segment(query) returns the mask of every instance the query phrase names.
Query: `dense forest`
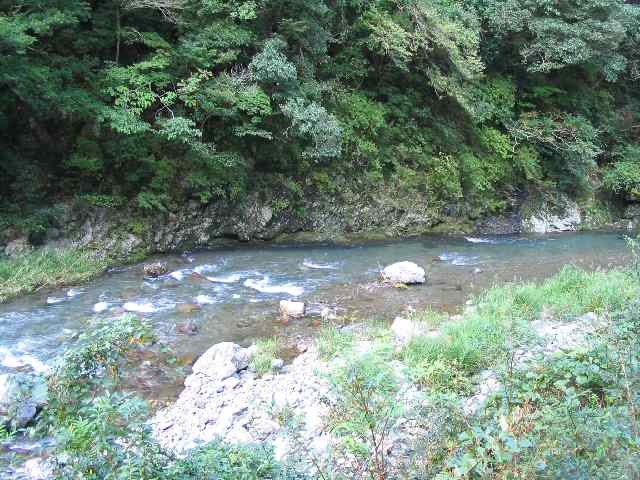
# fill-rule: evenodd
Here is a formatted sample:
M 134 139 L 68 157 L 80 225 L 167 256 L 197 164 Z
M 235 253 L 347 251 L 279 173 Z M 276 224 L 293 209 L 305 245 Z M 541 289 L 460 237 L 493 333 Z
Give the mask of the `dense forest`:
M 637 1 L 597 0 L 0 0 L 0 207 L 5 223 L 26 218 L 25 214 L 72 197 L 99 206 L 133 205 L 141 209 L 166 210 L 187 201 L 208 202 L 221 198 L 236 200 L 257 185 L 279 185 L 297 195 L 309 188 L 330 192 L 346 180 L 362 186 L 391 183 L 420 191 L 436 205 L 460 204 L 488 212 L 501 211 L 510 195 L 556 188 L 576 197 L 595 191 L 625 200 L 640 197 L 640 5 Z

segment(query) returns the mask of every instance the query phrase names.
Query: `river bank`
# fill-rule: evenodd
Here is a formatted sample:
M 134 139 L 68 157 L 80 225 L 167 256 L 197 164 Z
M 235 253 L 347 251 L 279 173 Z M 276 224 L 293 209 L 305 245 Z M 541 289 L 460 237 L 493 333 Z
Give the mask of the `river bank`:
M 366 478 L 373 472 L 381 479 L 422 477 L 463 478 L 470 473 L 498 479 L 503 474 L 525 479 L 538 470 L 555 479 L 569 472 L 598 476 L 614 472 L 617 478 L 632 478 L 638 471 L 637 440 L 624 433 L 633 428 L 633 412 L 638 400 L 625 394 L 640 381 L 637 359 L 637 278 L 630 271 L 588 272 L 568 268 L 541 284 L 516 284 L 487 291 L 471 300 L 460 314 L 405 310 L 392 324 L 341 326 L 341 319 L 326 327 L 292 363 L 277 362 L 280 351 L 272 351 L 271 372 L 259 371 L 251 360 L 257 351 L 226 343 L 215 345 L 197 361 L 178 401 L 151 419 L 151 431 L 141 410 L 135 418 L 126 398 L 110 397 L 108 411 L 105 396 L 94 397 L 105 385 L 101 374 L 90 398 L 70 397 L 92 422 L 116 422 L 86 438 L 67 406 L 65 416 L 59 416 L 60 403 L 51 403 L 43 412 L 58 442 L 46 459 L 31 459 L 30 472 L 57 471 L 71 477 L 86 471 L 120 473 L 135 467 L 141 478 L 186 479 L 213 474 L 220 478 L 282 479 L 325 478 L 343 474 L 351 478 Z M 90 385 L 94 376 L 88 371 L 78 376 L 77 361 L 94 351 L 96 345 L 112 354 L 92 366 L 90 372 L 110 371 L 111 362 L 124 367 L 116 352 L 139 348 L 145 335 L 119 321 L 118 333 L 93 332 L 84 349 L 68 358 L 69 381 Z M 613 415 L 616 420 L 602 437 L 603 421 Z M 19 478 L 39 479 L 23 469 Z M 587 401 L 594 395 L 604 395 L 603 401 Z

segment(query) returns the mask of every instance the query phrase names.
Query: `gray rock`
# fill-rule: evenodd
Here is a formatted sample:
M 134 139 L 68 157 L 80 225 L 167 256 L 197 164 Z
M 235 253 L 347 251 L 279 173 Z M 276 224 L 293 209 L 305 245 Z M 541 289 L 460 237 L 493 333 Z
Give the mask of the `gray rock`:
M 224 342 L 215 345 L 205 352 L 195 363 L 192 370 L 194 374 L 201 374 L 209 378 L 210 381 L 222 381 L 229 377 L 246 368 L 250 359 L 248 350 L 230 342 Z
M 20 470 L 25 479 L 32 480 L 48 480 L 54 478 L 54 470 L 52 465 L 49 460 L 37 457 L 29 459 L 25 462 Z
M 401 346 L 409 343 L 414 338 L 418 336 L 424 335 L 424 329 L 418 323 L 402 317 L 396 317 L 391 327 L 391 329 L 394 334 L 396 344 Z
M 537 208 L 536 211 L 523 220 L 523 231 L 533 233 L 549 233 L 569 231 L 575 231 L 581 223 L 581 212 L 578 203 L 561 194 L 556 201 L 556 206 L 552 208 L 549 204 L 545 203 Z
M 392 264 L 383 269 L 381 273 L 383 280 L 391 283 L 408 284 L 421 284 L 425 282 L 425 270 L 412 262 L 405 261 Z
M 33 248 L 26 237 L 20 237 L 13 240 L 7 244 L 4 250 L 5 255 L 12 257 L 18 256 L 28 252 Z
M 143 265 L 143 269 L 145 276 L 155 278 L 160 276 L 166 274 L 168 270 L 166 262 L 154 262 Z
M 13 427 L 20 428 L 29 424 L 35 417 L 39 408 L 45 405 L 48 400 L 48 390 L 47 385 L 44 379 L 38 375 L 23 373 L 17 374 L 4 374 L 0 375 L 0 422 L 11 425 Z
M 627 207 L 626 208 L 624 212 L 623 218 L 631 220 L 640 220 L 640 204 L 632 204 Z
M 272 370 L 281 370 L 284 366 L 284 360 L 277 358 L 279 359 L 275 359 L 271 362 L 271 366 Z

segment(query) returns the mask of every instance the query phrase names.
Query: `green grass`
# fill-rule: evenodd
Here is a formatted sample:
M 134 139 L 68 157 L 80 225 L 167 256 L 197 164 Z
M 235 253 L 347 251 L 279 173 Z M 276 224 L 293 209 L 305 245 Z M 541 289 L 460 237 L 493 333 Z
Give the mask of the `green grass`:
M 72 248 L 64 248 L 62 249 L 43 249 L 13 258 L 0 258 L 0 303 L 7 301 L 18 296 L 36 291 L 42 288 L 59 287 L 79 284 L 94 278 L 102 273 L 107 265 L 106 260 L 96 259 L 94 255 L 90 252 Z
M 354 345 L 356 339 L 354 334 L 350 332 L 346 332 L 339 330 L 335 325 L 330 325 L 321 331 L 316 340 L 316 343 L 320 357 L 325 360 L 329 360 L 339 354 L 350 350 Z
M 272 362 L 279 357 L 284 347 L 280 338 L 274 337 L 276 338 L 261 339 L 257 340 L 256 343 L 257 350 L 251 359 L 249 367 L 259 375 L 264 375 L 272 372 Z
M 490 367 L 510 350 L 526 343 L 534 335 L 528 323 L 539 318 L 544 311 L 553 315 L 555 319 L 564 320 L 589 312 L 603 313 L 620 310 L 626 303 L 639 295 L 639 284 L 629 272 L 614 270 L 607 272 L 588 272 L 567 266 L 557 274 L 540 284 L 530 283 L 513 284 L 489 290 L 474 300 L 475 307 L 465 310 L 461 320 L 448 323 L 432 311 L 414 315 L 415 319 L 429 326 L 440 326 L 440 335 L 433 337 L 416 337 L 400 353 L 401 358 L 409 368 L 409 376 L 417 383 L 441 390 L 465 390 L 468 385 L 460 380 L 463 375 L 472 375 L 482 369 Z M 440 367 L 447 365 L 449 370 Z

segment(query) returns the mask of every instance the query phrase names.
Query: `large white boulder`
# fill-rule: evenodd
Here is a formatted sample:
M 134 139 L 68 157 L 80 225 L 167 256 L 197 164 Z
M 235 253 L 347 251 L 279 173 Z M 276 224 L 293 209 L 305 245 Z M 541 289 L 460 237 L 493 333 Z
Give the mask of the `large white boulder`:
M 298 302 L 285 300 L 281 300 L 279 305 L 280 313 L 283 318 L 299 318 L 304 316 L 306 307 L 304 302 Z
M 424 335 L 424 328 L 418 323 L 402 317 L 396 317 L 391 327 L 391 329 L 394 335 L 396 345 L 401 346 L 407 345 L 413 338 Z
M 425 276 L 426 278 L 425 270 L 412 262 L 404 261 L 390 265 L 383 269 L 381 273 L 383 280 L 391 283 L 410 284 L 421 284 L 425 282 Z
M 197 360 L 193 366 L 193 374 L 201 374 L 207 377 L 212 381 L 221 381 L 228 378 L 247 367 L 250 360 L 251 354 L 250 349 L 243 348 L 236 344 L 229 342 L 224 342 L 215 345 L 210 348 Z
M 537 208 L 533 214 L 524 219 L 523 224 L 524 231 L 532 233 L 549 233 L 571 231 L 576 231 L 581 223 L 581 212 L 577 203 L 565 196 L 561 196 L 557 201 L 559 205 L 552 207 L 546 203 Z

